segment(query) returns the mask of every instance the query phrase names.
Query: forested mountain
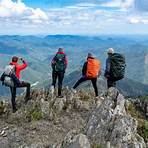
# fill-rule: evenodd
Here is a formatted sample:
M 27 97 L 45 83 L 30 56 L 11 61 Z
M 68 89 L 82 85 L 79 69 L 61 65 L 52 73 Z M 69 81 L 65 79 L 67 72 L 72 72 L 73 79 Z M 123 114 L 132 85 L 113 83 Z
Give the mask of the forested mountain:
M 107 56 L 106 52 L 107 48 L 112 47 L 118 52 L 124 53 L 127 61 L 126 76 L 128 79 L 132 79 L 132 82 L 136 81 L 137 83 L 135 85 L 139 82 L 141 83 L 148 84 L 148 36 L 89 36 L 85 36 L 63 35 L 49 35 L 44 37 L 30 36 L 21 36 L 15 35 L 17 36 L 0 36 L 0 73 L 2 73 L 4 66 L 10 62 L 12 56 L 15 55 L 22 57 L 28 61 L 29 65 L 28 69 L 23 72 L 23 79 L 31 82 L 32 83 L 39 82 L 42 84 L 45 80 L 47 84 L 51 78 L 51 69 L 50 62 L 52 58 L 56 52 L 59 47 L 63 47 L 68 57 L 69 62 L 67 72 L 66 71 L 67 79 L 69 74 L 74 72 L 77 70 L 81 69 L 82 65 L 86 58 L 88 52 L 92 52 L 95 56 L 101 60 L 102 66 L 102 70 L 104 70 L 106 57 Z M 0 85 L 0 96 L 3 92 Z M 146 86 L 144 84 L 144 89 Z

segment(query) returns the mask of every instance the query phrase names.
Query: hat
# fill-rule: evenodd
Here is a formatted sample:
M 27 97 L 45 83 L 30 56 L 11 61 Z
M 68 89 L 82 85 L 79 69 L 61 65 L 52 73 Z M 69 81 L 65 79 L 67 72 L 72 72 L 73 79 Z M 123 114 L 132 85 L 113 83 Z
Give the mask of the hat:
M 13 56 L 12 58 L 12 62 L 17 62 L 18 61 L 18 57 L 17 56 Z
M 107 51 L 108 54 L 113 54 L 114 53 L 114 49 L 113 48 L 109 48 Z
M 87 55 L 88 58 L 93 58 L 93 54 L 92 53 L 88 53 L 88 57 Z
M 59 48 L 58 51 L 59 52 L 63 52 L 63 48 Z

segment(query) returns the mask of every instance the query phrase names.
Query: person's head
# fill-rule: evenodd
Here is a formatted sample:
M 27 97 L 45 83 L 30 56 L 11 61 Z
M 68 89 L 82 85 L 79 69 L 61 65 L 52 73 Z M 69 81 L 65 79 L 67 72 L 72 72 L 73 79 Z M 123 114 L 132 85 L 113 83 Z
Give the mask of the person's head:
M 58 51 L 59 52 L 63 52 L 65 50 L 63 48 L 59 48 Z
M 92 53 L 88 53 L 87 59 L 88 58 L 94 58 L 93 54 Z
M 108 48 L 107 51 L 108 55 L 114 54 L 114 49 L 112 48 Z
M 16 62 L 17 63 L 19 58 L 17 56 L 13 56 L 12 58 L 12 62 Z

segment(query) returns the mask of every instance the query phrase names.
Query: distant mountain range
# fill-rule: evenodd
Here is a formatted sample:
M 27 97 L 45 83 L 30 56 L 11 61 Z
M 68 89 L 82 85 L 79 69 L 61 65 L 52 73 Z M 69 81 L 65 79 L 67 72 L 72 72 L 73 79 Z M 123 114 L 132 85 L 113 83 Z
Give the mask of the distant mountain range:
M 107 48 L 111 47 L 115 48 L 116 52 L 120 52 L 125 54 L 126 60 L 127 61 L 126 76 L 129 80 L 130 78 L 132 82 L 138 83 L 141 88 L 147 87 L 148 81 L 148 36 L 94 36 L 96 37 L 90 36 L 85 36 L 63 35 L 49 35 L 45 37 L 27 36 L 10 36 L 4 35 L 6 36 L 0 36 L 0 65 L 1 65 L 0 69 L 0 73 L 2 73 L 4 66 L 10 62 L 12 56 L 15 55 L 25 58 L 28 61 L 29 65 L 28 69 L 22 73 L 23 75 L 23 79 L 29 81 L 33 83 L 39 81 L 40 83 L 47 82 L 51 79 L 51 69 L 50 62 L 52 58 L 56 52 L 59 47 L 63 47 L 68 57 L 69 62 L 68 67 L 66 74 L 68 79 L 70 73 L 72 73 L 81 68 L 86 58 L 88 52 L 92 52 L 95 56 L 101 60 L 103 70 L 105 66 L 106 55 L 107 56 L 106 52 Z M 4 91 L 0 88 L 0 96 Z

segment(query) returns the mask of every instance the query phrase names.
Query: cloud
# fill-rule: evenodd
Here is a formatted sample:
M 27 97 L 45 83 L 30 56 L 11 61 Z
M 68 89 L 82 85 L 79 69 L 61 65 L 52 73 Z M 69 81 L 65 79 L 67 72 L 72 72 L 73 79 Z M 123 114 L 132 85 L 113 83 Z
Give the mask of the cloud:
M 67 6 L 59 8 L 51 8 L 44 10 L 40 8 L 33 8 L 26 5 L 23 1 L 19 0 L 15 1 L 9 0 L 0 0 L 0 31 L 1 35 L 4 32 L 8 33 L 12 32 L 14 34 L 19 33 L 40 34 L 51 33 L 55 34 L 59 33 L 63 33 L 67 34 L 70 33 L 74 34 L 79 33 L 79 34 L 83 33 L 87 34 L 96 34 L 101 31 L 102 33 L 106 32 L 110 33 L 110 31 L 121 32 L 125 29 L 120 29 L 125 25 L 134 26 L 130 24 L 134 24 L 136 26 L 139 24 L 148 24 L 148 21 L 146 16 L 141 17 L 137 16 L 130 12 L 131 8 L 133 8 L 133 4 L 134 4 L 133 0 L 109 0 L 101 0 L 97 4 L 98 0 L 94 0 L 94 3 L 91 3 L 91 0 L 86 3 L 81 2 L 74 5 Z M 130 14 L 129 18 L 126 14 Z M 117 9 L 111 9 L 115 7 Z
M 117 7 L 123 9 L 128 9 L 134 6 L 134 0 L 112 0 L 108 2 L 104 2 L 102 5 L 102 6 L 111 7 Z
M 45 12 L 43 11 L 39 8 L 34 9 L 30 7 L 28 7 L 20 0 L 18 0 L 15 2 L 11 0 L 1 0 L 0 3 L 0 18 L 2 18 L 6 20 L 9 18 L 13 19 L 14 21 L 17 20 L 26 20 L 34 22 L 41 22 L 43 20 L 47 20 L 48 18 Z
M 129 23 L 132 24 L 148 24 L 148 18 L 143 17 L 141 16 L 142 17 L 138 16 L 134 16 L 136 17 L 129 18 Z

